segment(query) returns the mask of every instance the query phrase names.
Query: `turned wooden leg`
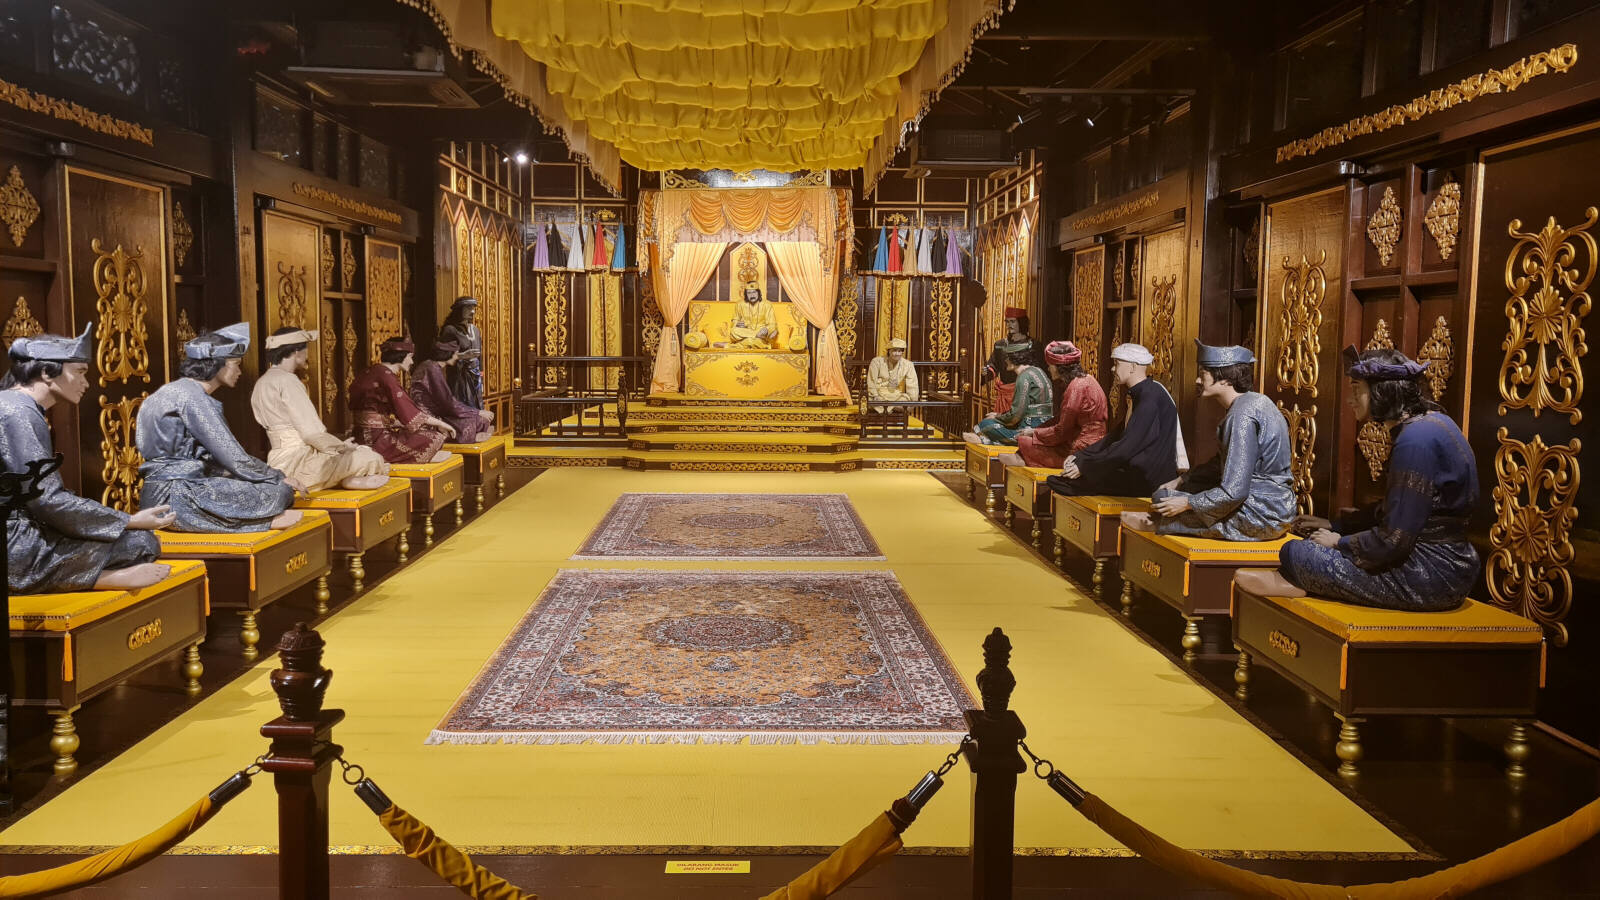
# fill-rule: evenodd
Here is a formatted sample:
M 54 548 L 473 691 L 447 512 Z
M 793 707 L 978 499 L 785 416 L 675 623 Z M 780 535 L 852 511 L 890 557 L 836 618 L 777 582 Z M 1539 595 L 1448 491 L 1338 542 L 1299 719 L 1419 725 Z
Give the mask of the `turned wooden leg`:
M 1054 534 L 1052 541 L 1052 555 L 1055 565 L 1060 568 L 1063 564 L 1064 542 L 1059 534 Z
M 994 490 L 985 488 L 985 509 L 986 515 L 992 517 L 994 513 L 996 499 Z
M 465 514 L 464 509 L 465 504 L 463 499 L 459 499 L 454 503 L 455 509 L 455 514 L 456 524 L 458 528 L 464 523 Z
M 1040 527 L 1040 523 L 1037 517 L 1031 518 L 1032 524 L 1030 535 L 1032 544 L 1037 548 L 1042 549 L 1042 531 Z
M 504 496 L 504 475 L 502 474 L 497 475 L 497 496 Z
M 329 576 L 325 574 L 317 577 L 315 594 L 316 604 L 315 611 L 319 616 L 328 613 L 328 605 L 331 598 L 331 591 L 329 585 Z
M 1234 680 L 1236 684 L 1235 696 L 1242 702 L 1248 701 L 1251 662 L 1251 658 L 1248 652 L 1240 651 L 1234 674 Z
M 1364 719 L 1347 719 L 1341 718 L 1341 727 L 1335 749 L 1336 755 L 1341 761 L 1337 771 L 1342 777 L 1354 777 L 1359 775 L 1358 764 L 1363 755 L 1358 726 Z
M 435 530 L 433 520 L 433 513 L 430 512 L 424 515 L 424 549 L 433 547 Z
M 1527 771 L 1524 764 L 1531 752 L 1526 726 L 1522 720 L 1513 720 L 1504 749 L 1508 764 L 1505 775 L 1516 783 L 1527 777 Z
M 199 678 L 203 675 L 203 665 L 200 658 L 198 642 L 187 647 L 184 653 L 182 665 L 180 670 L 185 679 L 185 691 L 190 696 L 196 696 L 201 692 L 202 688 Z
M 1183 659 L 1186 664 L 1192 665 L 1197 657 L 1196 650 L 1203 644 L 1198 625 L 1199 617 L 1185 617 L 1185 626 L 1181 641 L 1183 649 Z
M 247 610 L 242 613 L 242 621 L 240 633 L 240 639 L 242 647 L 242 656 L 247 661 L 253 661 L 259 657 L 259 652 L 257 648 L 260 638 L 260 632 L 257 626 L 255 610 Z
M 966 495 L 969 503 L 975 503 L 976 499 L 976 482 L 970 479 L 967 480 Z
M 53 768 L 54 776 L 63 777 L 71 775 L 79 768 L 74 755 L 81 745 L 80 739 L 75 729 L 73 714 L 79 707 L 75 706 L 65 710 L 49 712 L 54 719 L 49 746 L 55 757 Z
M 1134 600 L 1134 593 L 1135 589 L 1133 583 L 1124 577 L 1120 599 L 1121 611 L 1124 616 L 1130 616 Z
M 362 553 L 351 553 L 348 558 L 348 569 L 353 581 L 353 589 L 358 592 L 362 590 L 364 585 L 365 572 Z
M 406 527 L 397 535 L 396 548 L 398 564 L 403 565 L 408 561 L 410 549 L 409 538 L 409 522 Z
M 481 513 L 485 505 L 485 498 L 484 485 L 481 483 L 476 486 L 475 495 L 475 501 L 478 511 Z
M 1104 577 L 1105 561 L 1101 558 L 1095 558 L 1091 578 L 1092 585 L 1098 588 L 1102 586 L 1104 582 Z
M 1006 502 L 1004 510 L 1004 524 L 1009 531 L 1014 525 L 1015 517 L 1015 510 L 1012 504 Z

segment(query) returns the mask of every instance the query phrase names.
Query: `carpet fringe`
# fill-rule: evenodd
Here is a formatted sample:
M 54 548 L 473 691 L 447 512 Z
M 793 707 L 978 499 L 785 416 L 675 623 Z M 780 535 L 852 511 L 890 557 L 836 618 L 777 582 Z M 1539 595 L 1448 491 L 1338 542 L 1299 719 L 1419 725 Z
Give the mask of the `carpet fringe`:
M 447 731 L 434 729 L 424 743 L 428 745 L 458 744 L 475 745 L 503 744 L 526 745 L 559 745 L 704 744 L 797 745 L 839 744 L 876 745 L 955 744 L 960 742 L 963 733 L 951 731 L 929 732 L 862 733 L 685 732 L 525 732 L 475 733 Z

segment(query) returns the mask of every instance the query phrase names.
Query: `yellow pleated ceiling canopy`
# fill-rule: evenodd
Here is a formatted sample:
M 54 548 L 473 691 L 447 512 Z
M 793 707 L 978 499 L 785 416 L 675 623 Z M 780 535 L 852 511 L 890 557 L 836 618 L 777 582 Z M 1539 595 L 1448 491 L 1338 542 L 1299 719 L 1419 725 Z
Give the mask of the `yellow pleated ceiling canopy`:
M 960 72 L 975 39 L 1013 0 L 402 0 L 430 12 L 454 47 L 498 80 L 512 99 L 532 109 L 610 187 L 619 184 L 621 161 L 648 171 L 684 168 L 781 171 L 864 168 L 872 184 L 942 88 Z

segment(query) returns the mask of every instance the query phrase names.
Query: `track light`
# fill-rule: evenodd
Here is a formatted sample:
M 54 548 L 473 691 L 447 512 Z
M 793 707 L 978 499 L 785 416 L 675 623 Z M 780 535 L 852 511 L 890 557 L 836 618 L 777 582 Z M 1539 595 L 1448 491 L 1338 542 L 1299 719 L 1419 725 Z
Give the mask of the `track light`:
M 514 158 L 517 164 L 522 165 L 527 165 L 530 160 L 529 154 L 525 151 L 519 150 L 514 153 Z
M 1085 115 L 1084 119 L 1087 127 L 1091 128 L 1095 127 L 1095 123 L 1092 115 Z

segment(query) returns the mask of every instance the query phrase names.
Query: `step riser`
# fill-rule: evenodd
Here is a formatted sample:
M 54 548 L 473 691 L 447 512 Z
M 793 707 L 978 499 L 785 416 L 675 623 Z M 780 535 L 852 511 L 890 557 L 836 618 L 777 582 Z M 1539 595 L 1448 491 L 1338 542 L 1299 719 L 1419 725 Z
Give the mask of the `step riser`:
M 637 425 L 630 424 L 626 429 L 629 436 L 659 434 L 820 434 L 845 437 L 859 436 L 859 427 L 851 425 L 803 424 L 760 424 L 739 426 L 686 422 L 662 422 Z
M 801 424 L 854 425 L 859 423 L 859 415 L 855 410 L 843 411 L 773 410 L 765 411 L 728 411 L 664 410 L 631 408 L 627 417 L 628 423 L 663 423 L 726 424 L 740 425 L 774 423 L 783 424 Z
M 832 444 L 790 444 L 779 442 L 768 443 L 754 442 L 698 442 L 691 440 L 669 442 L 630 441 L 630 449 L 641 452 L 664 451 L 692 452 L 777 453 L 837 454 L 855 451 L 858 447 L 856 441 L 842 441 Z
M 726 407 L 735 406 L 750 408 L 803 408 L 822 409 L 843 408 L 853 405 L 843 399 L 821 398 L 782 400 L 735 400 L 728 398 L 707 397 L 702 399 L 688 398 L 676 398 L 672 399 L 650 398 L 645 401 L 646 405 L 651 408 L 695 407 L 714 406 Z

